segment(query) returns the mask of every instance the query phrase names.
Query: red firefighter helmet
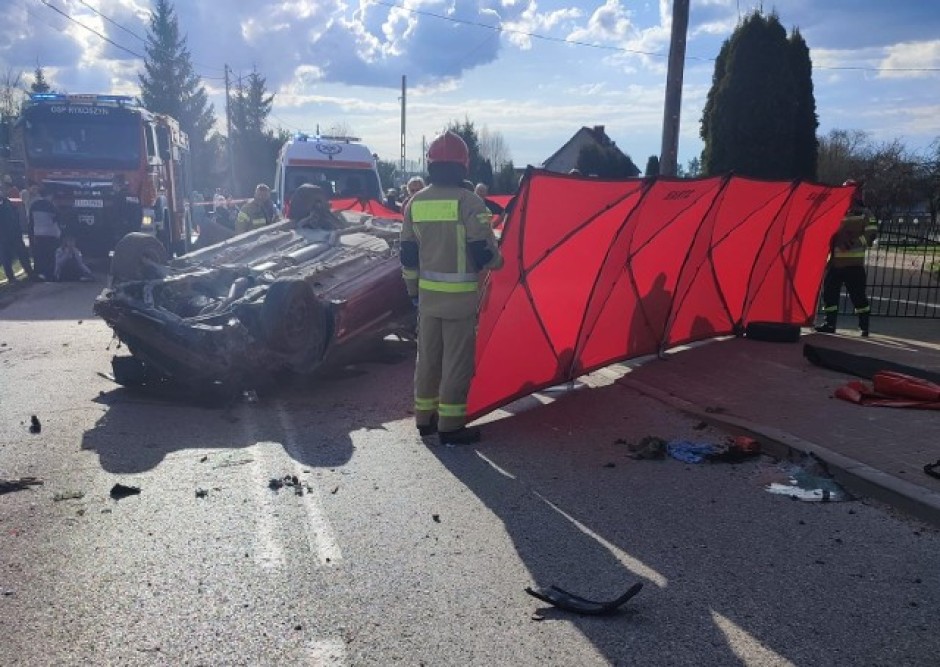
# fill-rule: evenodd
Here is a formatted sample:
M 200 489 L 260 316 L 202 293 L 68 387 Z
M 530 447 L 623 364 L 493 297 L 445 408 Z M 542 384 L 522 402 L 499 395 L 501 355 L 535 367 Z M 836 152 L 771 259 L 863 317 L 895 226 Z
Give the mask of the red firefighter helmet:
M 433 140 L 429 146 L 427 154 L 428 165 L 440 162 L 448 162 L 460 164 L 469 171 L 469 151 L 467 146 L 463 139 L 457 134 L 451 131 L 447 131 Z

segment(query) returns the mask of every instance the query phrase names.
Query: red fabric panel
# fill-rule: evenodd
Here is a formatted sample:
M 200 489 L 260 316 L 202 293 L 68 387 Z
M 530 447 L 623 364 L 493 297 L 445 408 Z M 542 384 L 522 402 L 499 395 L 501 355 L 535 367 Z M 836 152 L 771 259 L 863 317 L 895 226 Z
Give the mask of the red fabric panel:
M 385 206 L 382 202 L 371 199 L 344 198 L 342 199 L 334 199 L 329 202 L 332 210 L 337 212 L 344 211 L 350 211 L 363 212 L 378 217 L 389 219 L 402 220 L 404 216 L 399 212 Z
M 755 320 L 802 324 L 812 317 L 831 238 L 848 206 L 853 189 L 725 177 L 702 179 L 638 179 L 604 181 L 531 170 L 524 180 L 500 241 L 506 266 L 489 276 L 483 297 L 477 345 L 477 368 L 468 399 L 472 418 L 535 390 L 570 380 L 586 372 L 620 360 L 653 353 L 667 347 L 732 332 Z

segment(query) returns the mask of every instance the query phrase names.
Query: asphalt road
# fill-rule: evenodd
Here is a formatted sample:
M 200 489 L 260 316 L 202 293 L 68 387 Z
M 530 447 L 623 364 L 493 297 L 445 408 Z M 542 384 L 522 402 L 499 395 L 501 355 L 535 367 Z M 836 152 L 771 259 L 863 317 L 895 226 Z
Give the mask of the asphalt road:
M 5 665 L 735 665 L 937 665 L 940 652 L 940 534 L 868 502 L 810 503 L 768 493 L 762 487 L 779 466 L 768 459 L 736 465 L 631 460 L 623 443 L 646 435 L 720 442 L 725 436 L 597 374 L 571 391 L 545 392 L 492 415 L 478 447 L 442 447 L 419 440 L 409 418 L 413 349 L 395 349 L 389 357 L 223 408 L 200 407 L 191 397 L 177 400 L 132 393 L 106 378 L 116 343 L 90 310 L 100 284 L 36 284 L 0 295 L 0 479 L 39 476 L 45 484 L 0 495 L 0 664 Z M 618 616 L 599 618 L 578 616 L 548 607 L 523 591 L 554 584 L 591 598 L 613 598 L 638 580 L 645 586 Z M 115 483 L 138 486 L 141 494 L 115 501 L 108 496 Z M 295 475 L 302 489 L 270 490 L 269 481 Z M 31 414 L 41 420 L 41 433 L 29 433 Z

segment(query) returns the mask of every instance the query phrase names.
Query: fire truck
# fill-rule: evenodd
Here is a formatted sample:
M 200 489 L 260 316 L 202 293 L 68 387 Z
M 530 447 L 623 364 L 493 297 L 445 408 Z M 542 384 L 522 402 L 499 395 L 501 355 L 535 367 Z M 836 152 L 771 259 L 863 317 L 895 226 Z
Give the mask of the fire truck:
M 142 109 L 131 97 L 114 95 L 39 93 L 30 96 L 18 124 L 24 151 L 26 180 L 47 187 L 60 213 L 60 220 L 86 253 L 105 257 L 125 232 L 138 229 L 156 236 L 172 254 L 184 254 L 189 247 L 190 227 L 186 194 L 191 191 L 188 138 L 174 118 Z M 122 193 L 115 193 L 115 179 L 125 181 L 127 186 Z

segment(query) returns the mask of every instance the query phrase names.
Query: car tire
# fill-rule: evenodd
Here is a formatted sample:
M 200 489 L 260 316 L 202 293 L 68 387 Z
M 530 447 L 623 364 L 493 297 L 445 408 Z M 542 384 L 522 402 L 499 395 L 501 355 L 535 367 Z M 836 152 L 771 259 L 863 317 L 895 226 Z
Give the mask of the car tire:
M 277 280 L 270 286 L 265 294 L 260 315 L 260 324 L 263 337 L 268 346 L 278 352 L 289 355 L 301 366 L 313 361 L 319 361 L 326 347 L 327 333 L 326 320 L 323 306 L 319 302 L 310 286 L 302 280 Z
M 154 237 L 142 232 L 133 232 L 124 236 L 115 246 L 111 264 L 111 274 L 115 282 L 142 280 L 153 275 L 149 263 L 165 264 L 167 260 L 167 250 L 161 242 Z

